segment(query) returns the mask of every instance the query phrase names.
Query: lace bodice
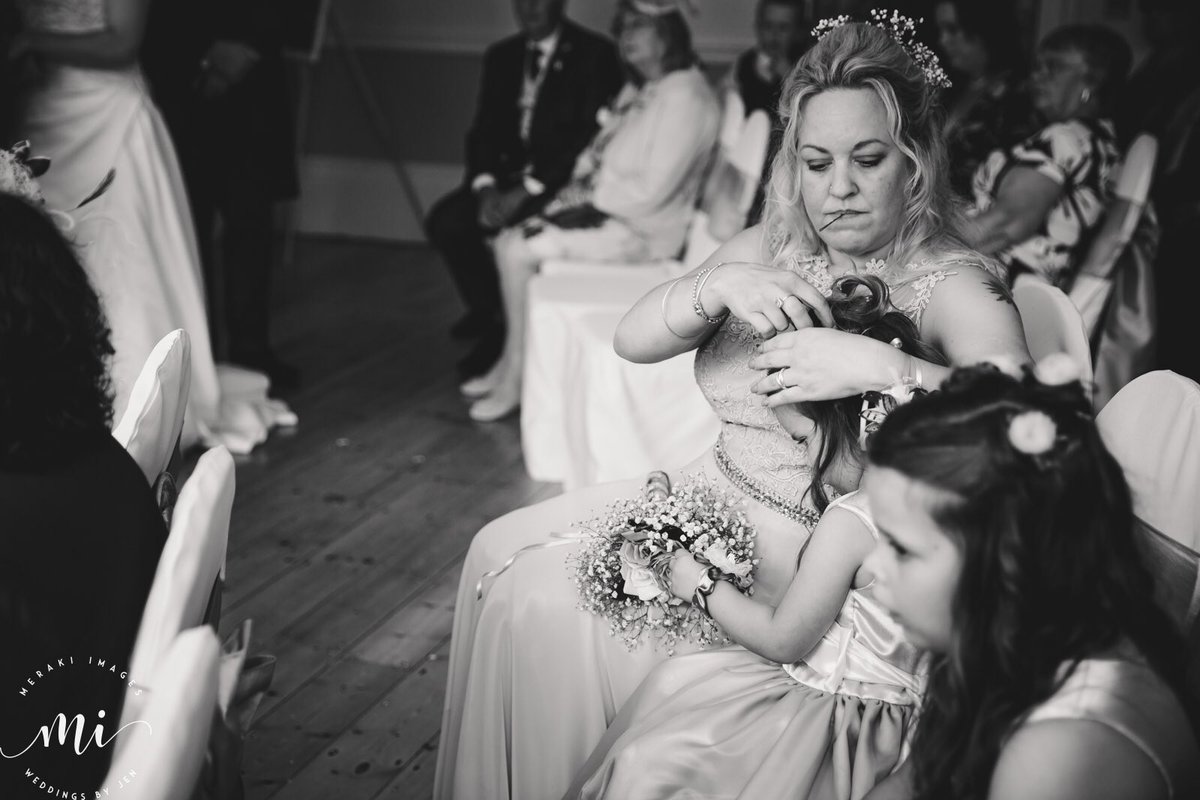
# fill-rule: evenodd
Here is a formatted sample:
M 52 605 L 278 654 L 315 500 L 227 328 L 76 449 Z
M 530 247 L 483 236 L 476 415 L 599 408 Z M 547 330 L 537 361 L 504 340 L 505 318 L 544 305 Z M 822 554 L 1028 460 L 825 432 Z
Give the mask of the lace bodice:
M 917 704 L 924 690 L 925 676 L 922 651 L 907 640 L 902 629 L 874 597 L 869 585 L 850 591 L 833 624 L 802 661 L 783 666 L 794 680 L 822 691 L 851 694 L 904 705 Z M 865 507 L 865 498 L 856 491 L 831 501 L 830 508 L 841 507 L 857 516 L 877 539 L 879 534 Z
M 804 506 L 810 473 L 806 449 L 792 439 L 779 423 L 772 409 L 764 406 L 749 389 L 763 374 L 747 366 L 761 339 L 751 325 L 731 315 L 696 353 L 694 369 L 697 383 L 721 422 L 718 463 L 730 479 L 743 487 L 746 481 L 737 479 L 722 462 L 722 457 L 738 472 L 752 480 L 764 497 L 775 497 L 784 505 Z M 891 286 L 893 304 L 918 324 L 937 284 L 954 273 L 924 263 L 904 269 L 884 270 L 878 274 Z M 831 293 L 836 278 L 830 273 L 829 262 L 822 256 L 793 256 L 781 267 L 794 271 L 827 296 Z
M 95 32 L 103 29 L 106 23 L 104 0 L 17 0 L 17 6 L 24 24 L 31 29 L 39 31 L 74 34 Z

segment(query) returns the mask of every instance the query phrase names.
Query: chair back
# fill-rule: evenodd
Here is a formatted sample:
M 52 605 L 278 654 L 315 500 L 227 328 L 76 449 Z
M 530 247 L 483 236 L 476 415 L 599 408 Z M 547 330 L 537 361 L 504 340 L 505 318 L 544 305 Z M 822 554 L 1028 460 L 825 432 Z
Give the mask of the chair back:
M 149 483 L 154 484 L 167 468 L 179 439 L 190 387 L 190 341 L 184 329 L 175 329 L 160 339 L 146 360 L 133 386 L 127 406 L 112 434 L 130 454 L 142 469 Z
M 1027 346 L 1035 361 L 1054 353 L 1065 353 L 1075 361 L 1085 385 L 1090 384 L 1093 374 L 1089 344 L 1081 317 L 1069 298 L 1059 289 L 1042 280 L 1030 277 L 1016 280 L 1013 290 L 1013 297 L 1021 317 Z
M 181 631 L 202 624 L 219 578 L 223 576 L 235 482 L 234 463 L 228 451 L 220 445 L 209 450 L 202 456 L 181 490 L 170 532 L 160 558 L 138 631 L 130 661 L 130 673 L 135 676 L 154 673 L 168 648 Z M 123 721 L 137 711 L 140 699 L 127 692 Z
M 1200 551 L 1200 396 L 1200 385 L 1174 372 L 1162 370 L 1144 374 L 1123 387 L 1097 415 L 1097 423 L 1106 445 L 1123 468 L 1133 494 L 1135 513 L 1152 527 L 1194 551 Z
M 718 246 L 746 227 L 747 219 L 762 178 L 771 129 L 770 118 L 765 110 L 756 110 L 745 117 L 742 103 L 736 92 L 731 92 L 726 102 L 722 132 L 703 190 L 698 214 L 692 223 L 683 261 L 695 266 L 704 260 Z
M 1113 199 L 1105 212 L 1103 221 L 1080 266 L 1080 272 L 1099 277 L 1110 277 L 1119 258 L 1136 230 L 1147 202 L 1154 172 L 1158 148 L 1156 137 L 1142 133 L 1130 144 L 1117 176 Z
M 171 640 L 158 666 L 136 686 L 145 700 L 136 716 L 123 724 L 105 786 L 121 787 L 121 797 L 131 800 L 188 800 L 192 797 L 206 757 L 217 697 L 219 647 L 215 632 L 206 626 L 184 631 Z M 132 773 L 137 776 L 126 784 L 121 781 Z

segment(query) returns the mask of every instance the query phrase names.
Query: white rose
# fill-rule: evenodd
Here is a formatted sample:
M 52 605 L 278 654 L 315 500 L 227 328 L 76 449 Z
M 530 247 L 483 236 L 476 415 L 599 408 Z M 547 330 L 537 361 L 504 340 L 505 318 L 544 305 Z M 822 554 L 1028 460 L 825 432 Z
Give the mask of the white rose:
M 710 546 L 703 553 L 705 559 L 723 573 L 733 575 L 739 578 L 744 578 L 752 570 L 752 564 L 745 562 L 739 563 L 734 561 L 729 555 L 723 544 L 718 543 Z
M 1008 431 L 1008 437 L 1013 447 L 1019 451 L 1031 455 L 1037 455 L 1047 452 L 1054 444 L 1057 432 L 1054 421 L 1046 414 L 1040 411 L 1032 410 L 1017 415 L 1011 420 Z
M 627 594 L 637 596 L 641 601 L 648 602 L 653 601 L 666 593 L 658 581 L 656 574 L 648 568 L 636 566 L 623 562 L 621 569 L 621 575 L 624 580 L 623 591 Z

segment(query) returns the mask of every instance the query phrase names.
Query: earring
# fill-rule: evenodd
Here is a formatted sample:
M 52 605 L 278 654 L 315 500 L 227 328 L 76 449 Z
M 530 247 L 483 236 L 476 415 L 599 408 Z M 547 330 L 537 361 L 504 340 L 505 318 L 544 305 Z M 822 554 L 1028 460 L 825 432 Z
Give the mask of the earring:
M 1090 89 L 1084 88 L 1081 92 L 1081 102 L 1086 104 L 1090 101 L 1091 95 Z

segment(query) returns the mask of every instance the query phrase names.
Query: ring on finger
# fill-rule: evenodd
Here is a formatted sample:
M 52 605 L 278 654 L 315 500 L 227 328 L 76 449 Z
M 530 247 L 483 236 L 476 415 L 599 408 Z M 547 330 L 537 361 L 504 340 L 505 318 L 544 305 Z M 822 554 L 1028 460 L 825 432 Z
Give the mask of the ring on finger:
M 781 390 L 785 390 L 790 387 L 786 383 L 783 376 L 786 367 L 776 372 L 775 375 L 776 380 Z
M 789 295 L 782 295 L 777 297 L 775 301 L 776 306 L 781 309 L 783 308 Z

